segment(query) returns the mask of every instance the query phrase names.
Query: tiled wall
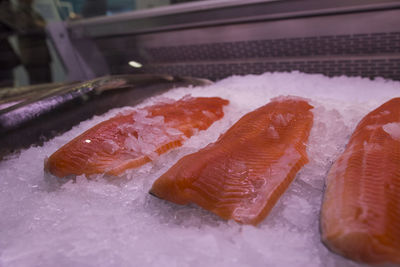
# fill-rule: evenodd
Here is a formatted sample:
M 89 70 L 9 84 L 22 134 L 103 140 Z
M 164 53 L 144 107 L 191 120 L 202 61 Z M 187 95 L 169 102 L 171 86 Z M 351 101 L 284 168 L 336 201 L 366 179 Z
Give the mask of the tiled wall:
M 380 33 L 308 37 L 307 38 L 265 39 L 246 41 L 185 45 L 166 45 L 155 47 L 148 47 L 136 48 L 133 37 L 128 36 L 100 39 L 96 41 L 101 51 L 103 52 L 113 74 L 130 73 L 135 71 L 127 65 L 129 59 L 133 58 L 145 64 L 144 72 L 161 73 L 202 77 L 217 80 L 235 74 L 254 74 L 277 71 L 292 71 L 296 70 L 308 73 L 320 73 L 330 76 L 346 75 L 351 76 L 376 77 L 382 77 L 396 80 L 400 80 L 400 32 L 386 32 Z
M 238 59 L 259 58 L 305 57 L 317 56 L 346 55 L 360 55 L 390 53 L 400 53 L 400 32 L 388 33 L 366 34 L 350 35 L 328 36 L 301 38 L 266 40 L 261 40 L 231 43 L 219 43 L 202 45 L 180 46 L 150 48 L 146 51 L 152 62 L 176 62 L 189 61 Z

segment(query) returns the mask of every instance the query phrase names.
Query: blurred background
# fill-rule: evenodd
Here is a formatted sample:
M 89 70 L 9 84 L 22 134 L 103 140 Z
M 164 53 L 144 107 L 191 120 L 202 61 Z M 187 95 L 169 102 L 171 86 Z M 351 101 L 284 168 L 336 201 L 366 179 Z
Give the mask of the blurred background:
M 30 85 L 54 82 L 63 82 L 67 80 L 67 70 L 55 46 L 51 41 L 47 27 L 58 22 L 79 20 L 101 16 L 108 16 L 136 10 L 142 10 L 188 2 L 193 2 L 197 0 L 0 0 L 0 87 L 19 86 Z
M 371 79 L 381 79 L 400 80 L 400 0 L 204 0 L 200 1 L 168 0 L 0 0 L 0 158 L 2 152 L 7 153 L 19 147 L 42 141 L 69 129 L 80 121 L 118 106 L 133 105 L 145 97 L 182 84 L 203 84 L 205 79 L 215 81 L 234 75 L 261 74 L 267 72 L 301 72 L 331 76 L 365 77 Z
M 307 73 L 320 73 L 330 76 L 357 76 L 373 78 L 379 77 L 400 81 L 400 1 L 396 0 L 228 0 L 12 0 L 0 0 L 0 88 L 5 87 L 60 82 L 82 81 L 110 74 L 153 73 L 201 77 L 216 80 L 232 75 L 257 74 L 269 71 L 299 71 Z

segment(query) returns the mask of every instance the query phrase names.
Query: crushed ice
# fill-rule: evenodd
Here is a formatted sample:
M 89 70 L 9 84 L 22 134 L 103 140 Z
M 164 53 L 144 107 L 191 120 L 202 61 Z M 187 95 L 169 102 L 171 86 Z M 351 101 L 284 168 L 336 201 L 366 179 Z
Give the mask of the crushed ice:
M 399 95 L 400 83 L 381 79 L 374 80 L 343 77 L 329 78 L 322 75 L 310 75 L 294 72 L 230 77 L 207 87 L 177 88 L 157 97 L 149 98 L 137 107 L 141 108 L 157 101 L 170 101 L 188 94 L 195 96 L 219 96 L 230 100 L 231 104 L 224 109 L 226 116 L 212 125 L 207 131 L 202 131 L 185 142 L 184 146 L 162 156 L 138 169 L 128 171 L 119 179 L 111 180 L 107 177 L 97 176 L 90 180 L 80 177 L 58 186 L 52 186 L 44 179 L 43 160 L 68 141 L 94 125 L 123 111 L 127 115 L 133 108 L 117 109 L 79 124 L 71 130 L 39 147 L 32 147 L 0 162 L 0 266 L 201 266 L 360 266 L 328 251 L 320 242 L 319 227 L 319 211 L 326 173 L 336 158 L 343 150 L 355 126 L 363 116 L 389 99 Z M 195 206 L 177 206 L 152 197 L 147 193 L 153 182 L 181 157 L 213 142 L 241 116 L 281 95 L 293 95 L 309 98 L 313 106 L 314 122 L 307 148 L 310 162 L 301 170 L 294 181 L 266 219 L 257 227 L 240 225 L 231 221 L 224 221 L 214 215 Z M 384 129 L 394 137 L 398 136 L 398 125 L 386 125 Z M 116 149 L 115 144 L 109 143 L 110 152 Z M 148 129 L 153 136 L 158 134 L 156 129 Z M 172 136 L 181 134 L 176 131 L 167 132 Z M 143 146 L 144 151 L 152 150 Z
M 133 123 L 119 125 L 118 127 L 120 131 L 128 135 L 124 142 L 124 147 L 128 149 L 134 155 L 147 155 L 151 160 L 155 160 L 160 155 L 156 152 L 157 148 L 169 142 L 186 139 L 186 138 L 182 132 L 174 128 L 168 126 L 164 121 L 164 117 L 162 116 L 149 117 L 148 111 L 144 109 L 139 109 L 132 114 L 134 119 Z M 116 146 L 111 146 L 113 152 Z M 161 100 L 165 103 L 166 97 Z

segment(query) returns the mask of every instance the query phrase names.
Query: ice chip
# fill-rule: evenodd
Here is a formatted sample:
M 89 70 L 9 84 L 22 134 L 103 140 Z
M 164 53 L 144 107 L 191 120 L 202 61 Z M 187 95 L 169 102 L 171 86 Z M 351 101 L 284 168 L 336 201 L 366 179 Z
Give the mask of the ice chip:
M 386 133 L 388 133 L 393 139 L 398 140 L 400 141 L 400 123 L 389 123 L 382 126 L 382 127 Z

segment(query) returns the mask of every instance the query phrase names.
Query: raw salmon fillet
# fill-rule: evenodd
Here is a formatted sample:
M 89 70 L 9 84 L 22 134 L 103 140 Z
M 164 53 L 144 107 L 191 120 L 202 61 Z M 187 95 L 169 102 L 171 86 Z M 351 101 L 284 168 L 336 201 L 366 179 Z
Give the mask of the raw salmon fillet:
M 45 169 L 54 175 L 60 177 L 83 174 L 87 175 L 103 173 L 114 175 L 119 175 L 127 169 L 138 167 L 150 161 L 156 157 L 174 148 L 181 146 L 183 141 L 193 135 L 199 130 L 205 130 L 214 122 L 224 117 L 223 106 L 228 104 L 228 101 L 217 97 L 191 97 L 187 96 L 178 101 L 168 99 L 160 103 L 141 109 L 120 114 L 91 128 L 62 147 L 48 158 L 45 164 Z
M 265 218 L 279 198 L 285 191 L 301 167 L 308 162 L 306 151 L 306 145 L 313 122 L 312 106 L 308 104 L 306 100 L 295 97 L 280 97 L 273 99 L 270 103 L 255 110 L 245 115 L 214 143 L 210 144 L 197 152 L 186 156 L 181 159 L 163 175 L 155 181 L 150 191 L 151 194 L 177 204 L 182 204 L 194 203 L 216 214 L 225 219 L 231 219 L 246 224 L 257 224 Z
M 400 263 L 400 98 L 394 98 L 368 114 L 359 123 L 351 137 L 344 152 L 332 166 L 327 176 L 325 193 L 322 207 L 321 220 L 322 240 L 330 249 L 353 260 L 370 263 L 382 263 L 387 262 Z

